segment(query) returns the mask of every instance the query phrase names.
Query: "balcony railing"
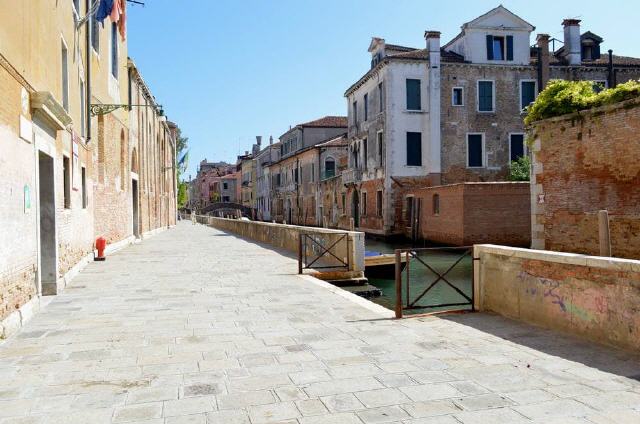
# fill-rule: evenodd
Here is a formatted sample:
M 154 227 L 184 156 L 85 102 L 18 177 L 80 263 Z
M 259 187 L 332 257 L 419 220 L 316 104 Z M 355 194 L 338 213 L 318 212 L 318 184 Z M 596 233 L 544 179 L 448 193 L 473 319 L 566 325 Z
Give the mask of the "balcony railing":
M 361 181 L 362 177 L 362 171 L 359 169 L 354 168 L 350 168 L 343 171 L 342 172 L 342 178 L 343 184 L 355 183 Z

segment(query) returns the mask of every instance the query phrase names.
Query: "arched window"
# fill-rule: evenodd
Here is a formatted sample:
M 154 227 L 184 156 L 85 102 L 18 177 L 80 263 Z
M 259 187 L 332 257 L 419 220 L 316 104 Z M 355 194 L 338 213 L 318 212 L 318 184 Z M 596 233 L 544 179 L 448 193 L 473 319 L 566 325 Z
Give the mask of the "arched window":
M 329 157 L 330 158 L 325 159 L 325 178 L 330 178 L 334 177 L 336 172 L 335 161 L 333 158 Z
M 439 194 L 434 194 L 432 198 L 432 200 L 433 214 L 437 216 L 438 215 L 440 214 L 440 199 Z
M 138 160 L 137 149 L 135 148 L 133 148 L 131 156 L 131 168 L 130 168 L 132 172 L 137 173 L 138 171 Z
M 121 129 L 120 142 L 120 174 L 121 190 L 125 191 L 126 185 L 126 170 L 127 162 L 126 153 L 127 149 L 125 136 L 124 129 Z

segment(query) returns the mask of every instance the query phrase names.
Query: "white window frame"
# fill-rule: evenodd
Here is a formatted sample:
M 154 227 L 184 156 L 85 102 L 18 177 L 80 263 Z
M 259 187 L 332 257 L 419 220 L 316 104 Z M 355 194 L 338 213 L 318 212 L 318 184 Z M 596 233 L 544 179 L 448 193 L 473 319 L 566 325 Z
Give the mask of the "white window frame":
M 522 103 L 523 89 L 522 91 L 523 82 L 533 82 L 534 84 L 534 102 L 537 97 L 538 91 L 538 89 L 537 80 L 533 79 L 523 79 L 519 80 L 519 103 L 518 105 L 521 111 L 525 109 L 522 107 Z
M 476 81 L 476 109 L 477 113 L 488 114 L 492 114 L 496 113 L 496 83 L 495 79 L 480 79 Z M 481 111 L 479 108 L 479 88 L 480 82 L 492 82 L 492 111 Z
M 512 160 L 511 157 L 511 139 L 512 135 L 522 135 L 523 137 L 523 152 L 524 156 L 528 156 L 528 149 L 525 141 L 526 135 L 525 133 L 521 132 L 509 132 L 508 135 L 509 152 L 508 163 L 510 164 Z
M 467 169 L 479 169 L 486 168 L 486 153 L 485 132 L 467 132 L 465 136 L 466 151 L 465 160 Z M 482 140 L 482 166 L 469 166 L 469 135 L 480 135 Z
M 376 157 L 378 160 L 378 165 L 380 168 L 384 167 L 385 159 L 385 152 L 386 154 L 384 143 L 384 130 L 380 130 L 376 132 Z M 382 149 L 380 149 L 380 144 L 382 144 Z M 379 151 L 382 150 L 382 152 Z
M 453 86 L 451 90 L 451 105 L 454 107 L 464 107 L 465 103 L 464 98 L 464 87 L 462 86 Z M 454 103 L 455 96 L 454 95 L 456 89 L 460 89 L 461 91 L 461 101 L 462 103 L 458 105 Z

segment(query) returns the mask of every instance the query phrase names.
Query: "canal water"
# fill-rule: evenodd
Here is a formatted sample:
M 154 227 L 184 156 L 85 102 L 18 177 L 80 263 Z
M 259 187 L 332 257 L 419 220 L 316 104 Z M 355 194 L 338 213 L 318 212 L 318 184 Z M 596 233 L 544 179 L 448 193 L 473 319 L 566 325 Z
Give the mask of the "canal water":
M 416 259 L 412 259 L 409 265 L 409 273 L 410 289 L 409 298 L 412 303 L 429 285 L 439 277 Z M 415 306 L 421 306 L 467 302 L 468 301 L 445 282 L 441 280 L 420 299 Z M 465 250 L 442 250 L 437 249 L 419 252 L 419 257 L 441 275 L 462 256 Z M 472 294 L 472 255 L 468 255 L 449 272 L 445 277 L 449 282 L 471 298 Z M 396 307 L 395 277 L 391 275 L 387 278 L 370 278 L 369 283 L 382 291 L 382 296 L 370 300 L 392 310 Z M 409 244 L 391 243 L 367 238 L 365 242 L 365 250 L 383 253 L 394 253 L 395 249 L 413 247 Z M 467 306 L 423 308 L 403 311 L 404 315 L 454 309 L 470 310 L 472 306 Z M 403 305 L 407 304 L 406 281 L 406 271 L 403 271 Z

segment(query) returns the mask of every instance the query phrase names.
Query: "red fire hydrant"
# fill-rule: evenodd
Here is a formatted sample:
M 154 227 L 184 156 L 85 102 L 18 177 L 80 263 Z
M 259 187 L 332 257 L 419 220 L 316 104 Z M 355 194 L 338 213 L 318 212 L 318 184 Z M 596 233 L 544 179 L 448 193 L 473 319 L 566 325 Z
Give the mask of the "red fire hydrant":
M 95 243 L 97 251 L 97 256 L 93 259 L 96 261 L 105 261 L 106 257 L 104 255 L 104 251 L 106 247 L 106 240 L 102 237 L 98 237 Z

